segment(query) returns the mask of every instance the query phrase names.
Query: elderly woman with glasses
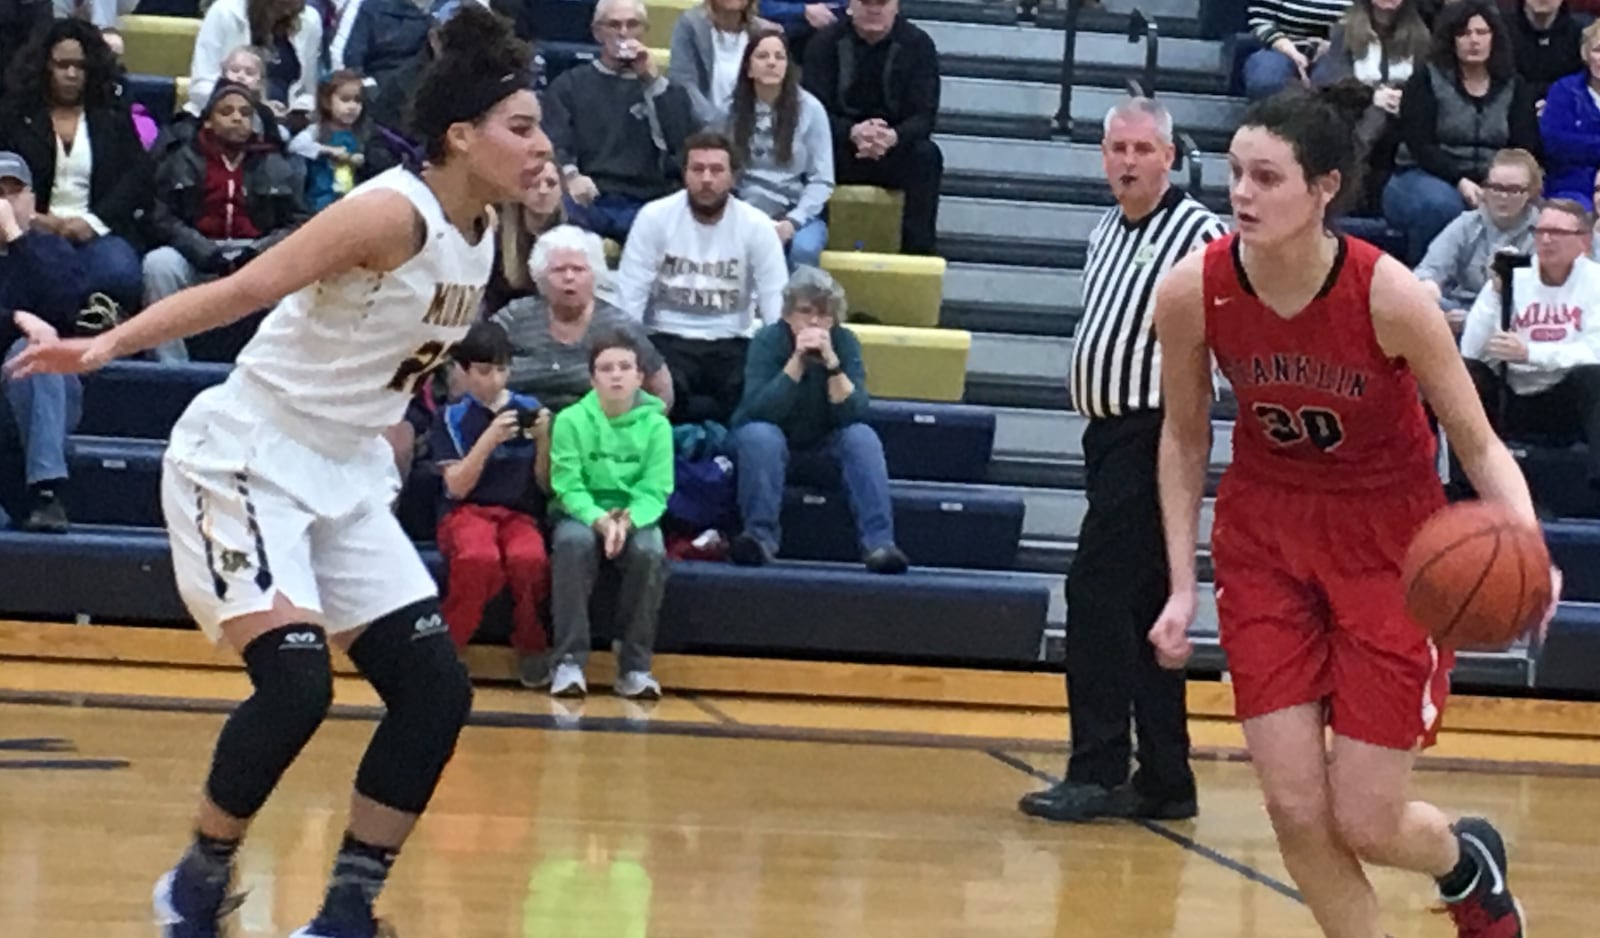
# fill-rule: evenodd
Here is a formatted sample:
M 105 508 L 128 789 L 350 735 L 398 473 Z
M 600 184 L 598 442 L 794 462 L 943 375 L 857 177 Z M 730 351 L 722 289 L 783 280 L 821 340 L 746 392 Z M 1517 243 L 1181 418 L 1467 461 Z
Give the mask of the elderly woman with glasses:
M 817 268 L 800 267 L 782 292 L 782 320 L 762 328 L 749 343 L 743 397 L 733 419 L 740 507 L 744 529 L 730 544 L 730 557 L 736 564 L 758 566 L 776 558 L 782 541 L 779 520 L 787 481 L 834 487 L 841 476 L 854 519 L 864 564 L 874 573 L 904 573 L 909 561 L 896 545 L 888 476 L 881 440 L 865 420 L 869 399 L 860 347 L 853 333 L 841 323 L 846 309 L 845 292 L 829 274 Z
M 538 293 L 510 302 L 492 316 L 509 334 L 514 350 L 508 387 L 517 392 L 533 396 L 557 412 L 590 391 L 589 347 L 595 336 L 627 332 L 639 349 L 644 390 L 671 406 L 673 389 L 670 374 L 662 358 L 650 342 L 642 326 L 596 295 L 609 293 L 611 273 L 605 261 L 603 243 L 598 235 L 570 225 L 560 225 L 542 234 L 534 243 L 528 269 Z

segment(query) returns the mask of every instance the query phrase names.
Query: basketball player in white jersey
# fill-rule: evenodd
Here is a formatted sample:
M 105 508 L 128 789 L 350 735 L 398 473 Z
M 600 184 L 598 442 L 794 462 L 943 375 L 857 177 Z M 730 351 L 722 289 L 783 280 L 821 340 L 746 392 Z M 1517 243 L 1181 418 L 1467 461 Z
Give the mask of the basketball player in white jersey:
M 410 392 L 465 333 L 476 314 L 493 259 L 491 203 L 516 202 L 536 181 L 549 151 L 531 81 L 528 50 L 486 9 L 468 3 L 442 28 L 442 51 L 417 83 L 412 126 L 427 148 L 426 170 L 394 169 L 364 184 L 233 276 L 174 295 L 100 337 L 35 344 L 14 361 L 16 372 L 78 372 L 234 321 L 276 303 L 225 384 L 199 395 L 172 432 L 163 468 L 163 504 L 181 596 L 207 636 L 240 652 L 255 692 L 235 710 L 220 733 L 190 848 L 155 888 L 156 916 L 166 938 L 214 938 L 240 899 L 228 897 L 234 857 L 250 822 L 324 718 L 333 698 L 328 642 L 344 649 L 387 706 L 356 776 L 349 822 L 321 912 L 296 938 L 373 938 L 381 931 L 371 909 L 402 844 L 433 793 L 471 708 L 471 688 L 439 614 L 435 583 L 388 507 L 400 482 L 381 432 L 400 420 Z

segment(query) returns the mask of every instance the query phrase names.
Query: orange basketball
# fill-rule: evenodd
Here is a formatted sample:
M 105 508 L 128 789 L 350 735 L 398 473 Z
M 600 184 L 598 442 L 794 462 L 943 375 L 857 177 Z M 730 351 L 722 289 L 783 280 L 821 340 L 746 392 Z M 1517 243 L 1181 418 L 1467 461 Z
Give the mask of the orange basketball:
M 1468 502 L 1449 506 L 1432 516 L 1417 533 L 1404 559 L 1402 575 L 1407 613 L 1442 646 L 1452 648 L 1503 649 L 1538 622 L 1551 600 L 1550 560 L 1541 532 L 1500 503 Z

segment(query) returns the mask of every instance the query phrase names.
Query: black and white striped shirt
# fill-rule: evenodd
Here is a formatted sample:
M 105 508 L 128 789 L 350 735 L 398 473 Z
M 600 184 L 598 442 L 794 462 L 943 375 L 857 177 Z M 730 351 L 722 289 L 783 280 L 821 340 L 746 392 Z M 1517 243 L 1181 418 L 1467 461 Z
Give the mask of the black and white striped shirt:
M 1351 0 L 1251 0 L 1246 7 L 1250 31 L 1265 46 L 1270 46 L 1279 38 L 1286 36 L 1292 40 L 1327 39 L 1336 25 L 1351 5 Z
M 1098 223 L 1090 237 L 1084 284 L 1084 313 L 1076 331 L 1070 384 L 1075 410 L 1091 418 L 1106 418 L 1160 408 L 1160 350 L 1154 336 L 1154 304 L 1157 283 L 1178 261 L 1198 247 L 1227 233 L 1223 223 L 1209 209 L 1177 188 L 1170 188 L 1151 214 L 1131 225 L 1119 208 L 1110 209 Z

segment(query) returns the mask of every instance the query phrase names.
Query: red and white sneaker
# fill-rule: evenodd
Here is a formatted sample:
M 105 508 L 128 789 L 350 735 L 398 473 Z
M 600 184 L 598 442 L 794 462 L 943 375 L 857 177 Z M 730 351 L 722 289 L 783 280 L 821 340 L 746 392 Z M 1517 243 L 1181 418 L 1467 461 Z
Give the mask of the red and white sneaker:
M 1507 853 L 1502 837 L 1489 821 L 1479 818 L 1464 818 L 1452 826 L 1463 851 L 1470 850 L 1477 861 L 1479 872 L 1477 881 L 1470 892 L 1458 900 L 1446 900 L 1446 910 L 1456 927 L 1458 938 L 1525 938 L 1522 908 L 1509 889 L 1507 882 Z

